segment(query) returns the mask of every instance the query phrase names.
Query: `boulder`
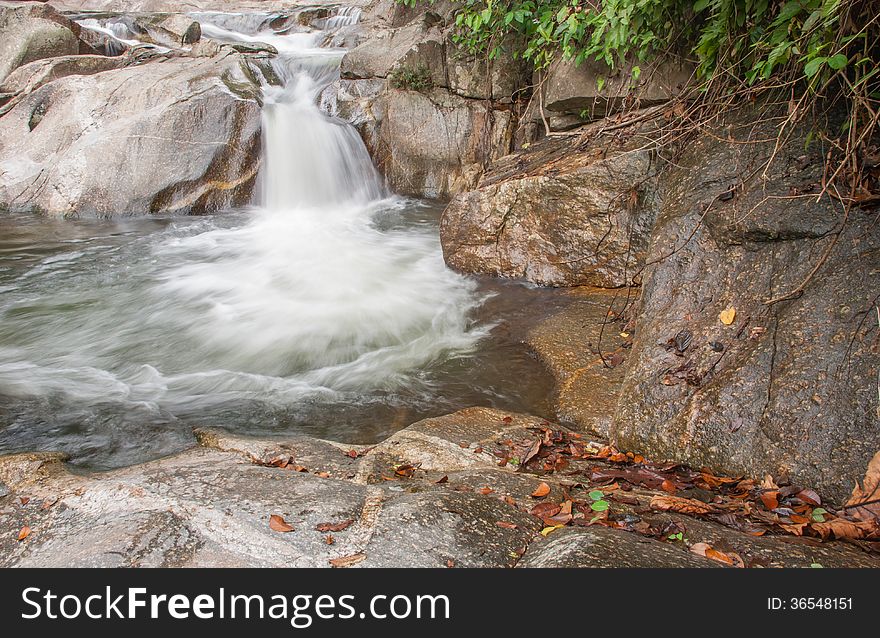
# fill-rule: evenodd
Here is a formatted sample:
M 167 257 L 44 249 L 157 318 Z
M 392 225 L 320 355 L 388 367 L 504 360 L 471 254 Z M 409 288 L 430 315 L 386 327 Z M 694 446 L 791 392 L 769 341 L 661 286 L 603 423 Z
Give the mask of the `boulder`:
M 46 58 L 83 53 L 89 47 L 78 38 L 80 30 L 78 26 L 57 12 L 51 5 L 35 2 L 0 2 L 0 81 L 4 80 L 15 69 L 30 62 Z
M 260 92 L 253 61 L 238 53 L 226 52 L 214 58 L 174 58 L 87 76 L 68 76 L 41 86 L 14 105 L 0 120 L 0 203 L 12 210 L 37 210 L 60 215 L 96 214 L 102 216 L 151 213 L 202 213 L 250 201 L 260 161 Z
M 577 65 L 572 61 L 559 60 L 550 68 L 544 84 L 544 108 L 550 112 L 583 115 L 586 120 L 600 119 L 627 106 L 647 107 L 667 101 L 678 94 L 694 73 L 693 65 L 669 59 L 659 63 L 643 63 L 637 80 L 633 78 L 633 64 L 612 71 L 605 63 L 589 59 Z
M 497 162 L 482 178 L 477 189 L 457 195 L 449 204 L 443 214 L 440 231 L 445 259 L 450 266 L 459 271 L 525 279 L 539 285 L 560 286 L 584 285 L 614 287 L 629 285 L 643 261 L 657 206 L 654 163 L 649 152 L 626 147 L 605 148 L 601 139 L 580 147 L 573 137 L 547 140 Z
M 510 148 L 514 124 L 511 112 L 495 109 L 482 102 L 462 98 L 443 90 L 434 90 L 427 94 L 401 90 L 383 93 L 372 108 L 372 113 L 380 118 L 376 122 L 375 144 L 369 148 L 377 166 L 385 175 L 392 189 L 403 194 L 434 197 L 445 196 L 473 187 L 487 162 L 504 155 Z
M 875 215 L 854 207 L 845 220 L 840 203 L 826 195 L 820 197 L 823 161 L 819 150 L 804 151 L 804 130 L 778 151 L 766 179 L 748 174 L 773 154 L 773 143 L 743 144 L 745 138 L 774 140 L 776 131 L 746 115 L 716 135 L 698 138 L 662 182 L 662 203 L 650 244 L 633 347 L 611 432 L 618 445 L 650 456 L 757 478 L 769 474 L 814 487 L 838 501 L 846 499 L 880 445 L 880 415 L 877 408 L 876 304 L 880 281 L 880 230 Z

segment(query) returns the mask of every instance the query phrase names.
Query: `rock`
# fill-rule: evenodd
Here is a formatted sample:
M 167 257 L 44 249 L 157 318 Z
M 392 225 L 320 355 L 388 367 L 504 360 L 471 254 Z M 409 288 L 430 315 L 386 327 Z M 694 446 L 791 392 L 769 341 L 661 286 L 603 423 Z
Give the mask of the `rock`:
M 86 76 L 68 76 L 49 83 L 32 92 L 0 118 L 0 203 L 13 210 L 37 210 L 64 215 L 95 214 L 103 216 L 152 213 L 202 213 L 249 202 L 260 161 L 260 91 L 253 62 L 236 53 L 210 58 L 177 58 Z
M 127 61 L 121 57 L 107 57 L 99 55 L 74 55 L 72 56 L 62 56 L 39 60 L 21 66 L 11 73 L 0 85 L 0 93 L 7 93 L 11 98 L 16 97 L 20 98 L 46 84 L 55 80 L 72 75 L 89 75 L 119 68 L 125 65 Z M 0 105 L 0 115 L 11 109 L 15 102 Z
M 639 80 L 632 80 L 632 64 L 613 72 L 604 63 L 588 59 L 576 66 L 573 61 L 560 61 L 555 63 L 547 75 L 544 92 L 544 107 L 547 111 L 581 115 L 584 111 L 586 120 L 599 119 L 626 106 L 636 105 L 646 107 L 667 101 L 677 95 L 693 74 L 693 65 L 668 60 L 658 64 L 642 64 Z M 604 79 L 604 86 L 599 90 L 599 78 Z
M 521 60 L 506 59 L 487 62 L 462 51 L 452 42 L 448 3 L 414 14 L 405 8 L 379 4 L 366 15 L 363 42 L 344 56 L 341 66 L 341 81 L 335 85 L 334 113 L 356 125 L 380 170 L 384 173 L 391 187 L 405 194 L 433 197 L 446 196 L 475 186 L 477 179 L 489 162 L 508 153 L 512 147 L 515 124 L 509 105 L 518 91 L 528 84 L 529 72 Z
M 514 124 L 510 112 L 496 109 L 482 101 L 471 100 L 457 96 L 443 89 L 435 89 L 425 93 L 406 90 L 385 90 L 384 83 L 373 80 L 341 81 L 336 99 L 335 113 L 356 126 L 377 166 L 383 173 L 392 189 L 403 194 L 433 197 L 443 196 L 473 187 L 487 162 L 508 152 L 512 138 Z
M 528 334 L 525 342 L 554 377 L 556 388 L 554 404 L 556 415 L 560 422 L 576 430 L 599 434 L 608 438 L 626 368 L 625 361 L 628 352 L 625 345 L 629 339 L 620 336 L 621 325 L 609 323 L 602 326 L 610 310 L 616 314 L 622 314 L 637 303 L 637 292 L 580 287 L 567 290 L 568 304 L 541 321 Z M 601 344 L 604 360 L 598 354 Z
M 440 230 L 445 260 L 458 271 L 521 278 L 541 285 L 558 286 L 583 285 L 609 287 L 627 286 L 642 264 L 657 206 L 656 188 L 654 182 L 655 167 L 649 152 L 626 147 L 605 149 L 596 141 L 591 147 L 579 148 L 566 139 L 551 139 L 499 161 L 482 178 L 477 189 L 456 196 L 444 211 Z
M 542 480 L 551 484 L 548 502 L 558 502 L 577 489 L 570 477 L 591 467 L 573 462 L 563 475 L 537 474 L 498 464 L 491 451 L 506 439 L 534 438 L 542 419 L 483 408 L 474 408 L 413 424 L 375 447 L 351 446 L 298 436 L 288 439 L 255 439 L 230 435 L 214 428 L 196 430 L 199 447 L 141 465 L 95 473 L 69 471 L 58 454 L 19 454 L 0 457 L 0 487 L 9 492 L 0 510 L 0 566 L 89 567 L 255 567 L 259 566 L 330 567 L 330 561 L 361 554 L 360 567 L 448 567 L 566 566 L 711 567 L 719 565 L 689 551 L 684 542 L 663 542 L 623 530 L 600 527 L 558 529 L 545 538 L 538 534 L 543 522 L 527 512 L 536 501 L 531 495 Z M 720 525 L 677 514 L 654 514 L 686 530 L 689 542 L 704 542 L 741 554 L 749 563 L 770 566 L 877 566 L 878 559 L 849 544 L 780 537 L 755 537 Z M 271 530 L 268 523 L 271 514 L 282 516 L 295 530 L 286 534 Z M 349 523 L 328 544 L 318 525 Z M 394 478 L 399 462 L 421 463 L 408 478 Z M 26 541 L 16 541 L 23 524 L 33 529 Z M 623 503 L 614 502 L 620 516 L 630 512 Z M 629 493 L 650 499 L 640 488 Z
M 185 15 L 181 14 L 173 14 L 158 22 L 150 33 L 159 38 L 171 43 L 176 46 L 183 45 L 190 45 L 199 41 L 201 37 L 201 28 L 200 23 Z
M 554 531 L 545 539 L 540 539 L 532 543 L 517 566 L 528 568 L 575 568 L 586 567 L 619 568 L 719 567 L 719 564 L 689 552 L 679 550 L 670 544 L 632 534 L 621 533 L 613 530 L 596 526 L 588 528 L 566 528 Z
M 874 216 L 854 208 L 828 258 L 799 296 L 767 304 L 799 288 L 831 245 L 843 223 L 840 205 L 825 195 L 821 200 L 791 194 L 816 190 L 822 181 L 822 158 L 815 149 L 805 154 L 802 130 L 779 151 L 766 181 L 746 175 L 770 156 L 774 144 L 729 143 L 726 136 L 775 139 L 775 129 L 755 125 L 748 114 L 725 128 L 721 140 L 705 136 L 690 145 L 679 166 L 663 178 L 662 203 L 650 246 L 632 352 L 611 433 L 619 446 L 656 458 L 679 461 L 733 475 L 782 476 L 843 502 L 880 446 L 876 398 L 877 358 L 870 350 L 876 323 L 870 317 L 880 285 L 880 231 Z M 689 345 L 679 357 L 666 343 L 684 329 L 693 335 Z M 719 314 L 730 307 L 737 312 L 730 326 L 720 322 Z
M 0 81 L 4 80 L 15 69 L 30 62 L 52 57 L 78 54 L 85 45 L 78 39 L 79 27 L 57 12 L 51 5 L 35 2 L 0 2 Z

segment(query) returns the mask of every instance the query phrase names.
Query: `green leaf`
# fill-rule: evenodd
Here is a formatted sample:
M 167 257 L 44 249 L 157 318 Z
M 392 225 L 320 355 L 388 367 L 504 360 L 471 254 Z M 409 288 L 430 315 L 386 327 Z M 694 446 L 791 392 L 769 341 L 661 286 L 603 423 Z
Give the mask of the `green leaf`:
M 591 500 L 596 501 L 602 500 L 604 497 L 604 493 L 600 490 L 592 490 L 588 495 Z
M 807 63 L 804 68 L 804 72 L 807 77 L 810 78 L 814 77 L 819 71 L 822 65 L 826 63 L 827 59 L 826 57 L 817 57 Z
M 824 508 L 818 507 L 812 511 L 812 520 L 819 523 L 825 522 L 825 518 L 824 515 L 828 513 Z
M 810 567 L 813 568 L 823 568 L 823 566 L 819 563 L 811 563 Z
M 698 13 L 702 11 L 709 5 L 711 0 L 697 0 L 694 4 L 693 9 L 694 13 Z
M 847 65 L 848 61 L 848 57 L 844 54 L 840 53 L 830 57 L 827 61 L 829 67 L 834 70 L 839 70 L 843 68 Z
M 591 510 L 598 512 L 606 511 L 609 507 L 609 503 L 604 500 L 597 500 L 591 504 Z

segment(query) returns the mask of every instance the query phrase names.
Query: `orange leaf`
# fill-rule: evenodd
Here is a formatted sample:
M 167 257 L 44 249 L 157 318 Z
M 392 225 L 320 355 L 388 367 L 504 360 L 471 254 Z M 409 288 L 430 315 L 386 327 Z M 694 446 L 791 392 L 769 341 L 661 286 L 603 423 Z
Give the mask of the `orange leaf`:
M 294 531 L 294 527 L 289 524 L 279 515 L 274 514 L 270 516 L 269 522 L 269 526 L 273 531 L 285 533 Z
M 332 559 L 328 562 L 334 567 L 339 568 L 343 568 L 351 566 L 361 562 L 367 557 L 365 553 L 358 553 L 353 555 Z
M 480 489 L 480 494 L 485 495 L 487 495 L 493 493 L 492 489 L 488 487 L 484 487 Z
M 732 307 L 728 307 L 728 308 L 719 313 L 719 319 L 723 325 L 730 325 L 734 322 L 736 315 L 736 309 Z
M 673 494 L 676 492 L 676 488 L 673 482 L 667 479 L 664 479 L 660 487 L 666 492 Z
M 830 536 L 839 539 L 873 539 L 880 538 L 880 525 L 877 520 L 871 521 L 851 521 L 840 518 L 836 518 L 822 523 L 814 523 L 810 526 L 814 531 L 818 532 L 822 538 L 827 538 Z
M 339 532 L 344 530 L 354 523 L 354 519 L 348 519 L 338 523 L 328 523 L 330 522 L 321 523 L 316 526 L 316 530 L 320 532 Z
M 767 510 L 772 510 L 778 508 L 778 491 L 771 491 L 767 492 L 763 492 L 760 496 L 762 502 Z
M 21 505 L 27 505 L 30 500 L 30 497 L 25 496 L 21 496 L 23 497 L 20 497 L 20 501 Z
M 538 498 L 546 496 L 550 493 L 550 486 L 545 482 L 539 483 L 539 485 L 531 495 L 533 497 Z
M 18 535 L 18 541 L 22 541 L 23 540 L 29 536 L 31 532 L 31 528 L 29 526 L 25 525 L 26 526 L 22 527 Z

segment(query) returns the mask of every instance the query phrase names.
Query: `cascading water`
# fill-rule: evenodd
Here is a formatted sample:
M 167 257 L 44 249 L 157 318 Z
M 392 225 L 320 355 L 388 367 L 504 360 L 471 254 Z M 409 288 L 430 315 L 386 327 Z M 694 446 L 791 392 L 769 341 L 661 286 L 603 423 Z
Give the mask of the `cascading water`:
M 388 195 L 355 129 L 318 108 L 318 93 L 336 79 L 343 50 L 321 47 L 333 30 L 358 19 L 352 11 L 326 20 L 326 30 L 301 33 L 237 32 L 244 19 L 222 14 L 199 14 L 204 35 L 221 40 L 268 42 L 280 51 L 275 65 L 283 86 L 265 88 L 263 188 L 258 208 L 204 218 L 146 219 L 109 222 L 15 221 L 0 241 L 0 449 L 63 449 L 81 464 L 104 467 L 136 462 L 191 445 L 191 426 L 211 424 L 257 433 L 301 431 L 353 441 L 374 441 L 413 420 L 479 403 L 519 409 L 533 388 L 538 395 L 548 389 L 545 383 L 528 381 L 535 371 L 516 343 L 483 340 L 491 324 L 474 319 L 488 296 L 472 281 L 445 268 L 436 234 L 436 214 L 422 204 Z M 502 391 L 509 378 L 513 393 Z

